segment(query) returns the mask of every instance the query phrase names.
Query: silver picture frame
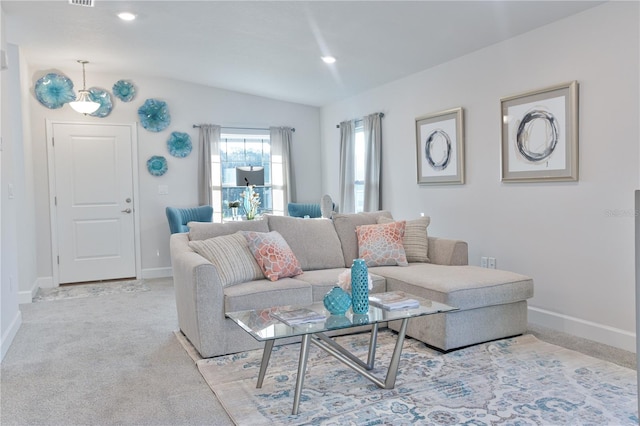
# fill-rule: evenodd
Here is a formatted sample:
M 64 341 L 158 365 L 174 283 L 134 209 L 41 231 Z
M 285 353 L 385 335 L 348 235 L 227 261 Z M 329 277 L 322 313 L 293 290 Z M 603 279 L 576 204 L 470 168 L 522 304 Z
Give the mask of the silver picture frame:
M 578 181 L 578 81 L 573 81 L 568 83 L 507 97 L 501 99 L 501 181 L 509 182 Z
M 464 116 L 462 107 L 451 109 L 415 118 L 417 165 L 417 183 L 421 185 L 464 184 L 464 178 Z

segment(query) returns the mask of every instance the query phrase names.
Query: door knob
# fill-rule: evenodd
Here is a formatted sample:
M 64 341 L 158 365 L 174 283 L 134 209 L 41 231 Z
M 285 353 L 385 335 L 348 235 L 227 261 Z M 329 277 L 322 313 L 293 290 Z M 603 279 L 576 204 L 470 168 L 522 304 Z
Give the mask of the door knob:
M 124 213 L 127 213 L 128 214 L 132 212 L 133 211 L 129 208 L 126 209 L 121 211 Z
M 127 198 L 125 201 L 128 203 L 131 203 L 132 199 L 131 201 L 131 198 Z

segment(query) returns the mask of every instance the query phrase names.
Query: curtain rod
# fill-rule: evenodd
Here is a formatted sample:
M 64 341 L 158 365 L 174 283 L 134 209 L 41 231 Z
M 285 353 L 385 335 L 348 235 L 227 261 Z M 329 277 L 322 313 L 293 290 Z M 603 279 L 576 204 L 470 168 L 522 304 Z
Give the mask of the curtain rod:
M 221 126 L 221 129 L 225 129 L 244 130 L 264 130 L 266 131 L 271 129 L 269 128 L 261 128 L 241 127 L 231 127 Z M 192 127 L 195 128 L 199 128 L 202 126 L 194 124 Z M 295 132 L 295 128 L 291 128 L 292 132 Z
M 384 113 L 378 113 L 379 117 L 382 118 L 385 116 Z M 340 125 L 338 124 L 337 123 L 336 128 L 340 128 Z M 363 120 L 361 119 L 357 120 L 356 121 L 356 122 L 360 122 Z

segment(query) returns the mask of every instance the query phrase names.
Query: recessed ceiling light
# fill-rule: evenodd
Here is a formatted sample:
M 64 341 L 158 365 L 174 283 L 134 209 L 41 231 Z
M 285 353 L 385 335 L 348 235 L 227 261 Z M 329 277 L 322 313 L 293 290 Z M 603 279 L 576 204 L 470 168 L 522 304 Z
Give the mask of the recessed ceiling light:
M 334 63 L 336 62 L 336 58 L 331 56 L 323 56 L 322 59 L 325 63 L 330 64 Z
M 128 12 L 123 12 L 116 15 L 121 19 L 127 21 L 131 21 L 136 19 L 136 15 L 132 13 Z

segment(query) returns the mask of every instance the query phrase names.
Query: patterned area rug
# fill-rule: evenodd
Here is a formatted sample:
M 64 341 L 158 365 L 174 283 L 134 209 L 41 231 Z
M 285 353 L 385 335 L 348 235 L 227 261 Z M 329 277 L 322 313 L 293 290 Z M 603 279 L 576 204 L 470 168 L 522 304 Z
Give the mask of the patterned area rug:
M 127 292 L 128 293 L 147 291 L 151 290 L 147 284 L 143 283 L 142 280 L 129 280 L 127 281 L 119 281 L 92 283 L 83 284 L 65 285 L 54 288 L 44 288 L 39 289 L 32 301 L 37 302 L 58 300 L 91 297 Z
M 262 351 L 253 351 L 209 359 L 200 359 L 196 363 L 201 373 L 235 423 L 250 426 L 277 424 L 300 425 L 403 425 L 407 424 L 438 425 L 638 425 L 636 371 L 540 341 L 530 334 L 518 337 L 474 346 L 447 354 L 441 354 L 412 339 L 406 339 L 395 388 L 390 390 L 380 389 L 312 344 L 298 416 L 291 415 L 299 352 L 299 344 L 274 347 L 262 390 L 255 387 Z M 389 331 L 380 332 L 375 374 L 384 377 L 396 336 Z M 338 337 L 338 342 L 364 358 L 367 350 L 368 334 Z

